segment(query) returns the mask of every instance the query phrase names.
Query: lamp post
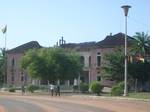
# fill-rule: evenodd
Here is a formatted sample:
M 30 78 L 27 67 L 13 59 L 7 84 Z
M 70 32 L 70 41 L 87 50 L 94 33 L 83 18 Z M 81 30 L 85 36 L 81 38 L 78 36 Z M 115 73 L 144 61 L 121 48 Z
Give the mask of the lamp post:
M 128 5 L 125 5 L 120 8 L 123 8 L 125 16 L 125 63 L 124 76 L 124 92 L 123 96 L 127 96 L 128 92 L 127 94 L 127 17 L 129 9 L 130 8 L 132 7 Z
M 7 75 L 6 77 L 7 73 L 7 64 L 6 60 L 7 62 L 6 57 L 6 46 L 7 38 L 6 40 L 7 34 L 7 25 L 5 25 L 5 27 L 1 30 L 4 35 L 5 33 L 4 37 L 5 35 L 5 46 L 4 50 L 5 48 L 4 53 L 4 77 L 3 81 L 4 79 L 4 85 L 6 83 L 6 79 Z

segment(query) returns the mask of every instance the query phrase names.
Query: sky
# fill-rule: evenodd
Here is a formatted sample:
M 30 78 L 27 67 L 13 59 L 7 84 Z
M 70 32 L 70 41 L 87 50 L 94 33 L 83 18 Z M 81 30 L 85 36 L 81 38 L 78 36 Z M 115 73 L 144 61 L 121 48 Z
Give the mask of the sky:
M 128 35 L 133 36 L 136 32 L 140 32 L 144 31 L 150 34 L 150 13 L 149 15 L 150 7 L 150 0 L 0 0 L 0 29 L 7 25 L 7 36 L 0 32 L 0 48 L 4 48 L 5 39 L 5 35 L 7 39 L 7 49 L 11 49 L 16 47 L 22 44 L 32 41 L 38 41 L 40 45 L 47 47 L 54 46 L 59 39 L 63 36 L 67 43 L 77 43 L 95 41 L 100 41 L 104 39 L 108 35 L 111 33 L 114 34 L 121 32 L 124 32 L 125 26 L 125 19 L 123 9 L 121 9 L 121 5 L 130 5 L 133 7 L 129 10 L 128 19 Z

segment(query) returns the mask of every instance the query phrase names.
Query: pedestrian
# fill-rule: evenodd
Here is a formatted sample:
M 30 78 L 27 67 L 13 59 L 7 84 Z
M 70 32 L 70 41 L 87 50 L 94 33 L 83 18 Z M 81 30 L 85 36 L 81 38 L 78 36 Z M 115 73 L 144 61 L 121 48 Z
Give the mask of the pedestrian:
M 60 86 L 58 84 L 55 89 L 56 89 L 55 92 L 56 97 L 58 94 L 60 97 Z
M 74 79 L 73 88 L 73 92 L 76 92 L 78 88 L 78 82 L 76 78 Z
M 23 96 L 25 93 L 25 88 L 23 84 L 21 88 L 22 94 Z
M 55 85 L 51 84 L 50 85 L 51 96 L 53 96 L 54 92 L 54 86 Z

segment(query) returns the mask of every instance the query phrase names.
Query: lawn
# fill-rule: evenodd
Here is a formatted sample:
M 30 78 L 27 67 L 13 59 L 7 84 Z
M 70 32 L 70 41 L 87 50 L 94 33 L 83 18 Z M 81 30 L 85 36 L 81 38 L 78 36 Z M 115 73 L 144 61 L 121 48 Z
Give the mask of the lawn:
M 137 93 L 129 93 L 129 97 L 133 98 L 144 99 L 150 99 L 150 92 L 139 92 Z

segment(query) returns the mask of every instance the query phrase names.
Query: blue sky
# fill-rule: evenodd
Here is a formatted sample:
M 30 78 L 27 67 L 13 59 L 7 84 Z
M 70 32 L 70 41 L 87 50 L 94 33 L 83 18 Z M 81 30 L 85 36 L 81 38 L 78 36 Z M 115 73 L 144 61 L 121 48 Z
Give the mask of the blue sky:
M 123 11 L 120 7 L 125 4 L 128 4 L 132 6 L 129 12 L 128 23 L 128 34 L 132 36 L 136 32 L 140 32 L 142 31 L 150 33 L 150 15 L 149 13 L 150 9 L 149 4 L 150 6 L 150 0 L 0 0 L 0 28 L 4 27 L 6 23 L 8 27 L 7 34 L 7 48 L 9 49 L 13 48 L 17 46 L 33 40 L 37 41 L 43 46 L 47 47 L 52 46 L 57 42 L 59 38 L 63 36 L 68 43 L 70 42 L 73 43 L 93 41 L 99 41 L 105 38 L 109 33 L 115 34 L 119 32 L 124 32 L 124 15 Z M 4 47 L 4 35 L 0 31 L 0 47 Z

